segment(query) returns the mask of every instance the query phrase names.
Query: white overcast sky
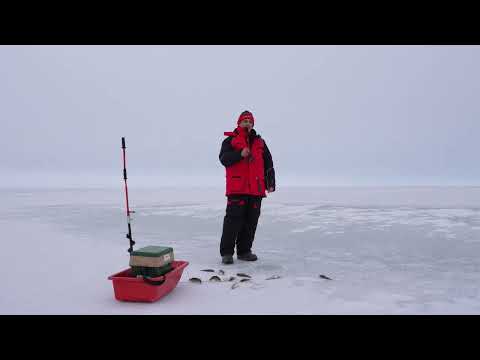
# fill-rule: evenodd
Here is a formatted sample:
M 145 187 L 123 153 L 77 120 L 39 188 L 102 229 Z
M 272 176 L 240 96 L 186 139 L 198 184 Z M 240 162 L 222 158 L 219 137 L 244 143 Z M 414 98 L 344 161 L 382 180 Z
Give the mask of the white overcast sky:
M 240 111 L 251 110 L 256 118 L 255 128 L 266 141 L 273 155 L 278 184 L 359 185 L 480 185 L 480 173 L 478 148 L 480 131 L 480 47 L 476 46 L 0 46 L 1 185 L 82 184 L 118 184 L 121 180 L 121 137 L 126 136 L 129 181 L 156 184 L 224 184 L 224 169 L 217 159 L 224 132 L 233 130 Z

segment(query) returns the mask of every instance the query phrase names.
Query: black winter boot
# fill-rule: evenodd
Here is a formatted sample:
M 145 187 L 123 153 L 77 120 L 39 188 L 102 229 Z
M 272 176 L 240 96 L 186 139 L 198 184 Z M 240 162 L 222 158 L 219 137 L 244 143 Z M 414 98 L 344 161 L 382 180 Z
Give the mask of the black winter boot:
M 233 264 L 233 256 L 229 255 L 224 255 L 226 256 L 222 256 L 222 263 L 225 264 Z
M 256 255 L 251 252 L 245 254 L 241 254 L 243 255 L 237 254 L 237 258 L 240 260 L 249 261 L 256 261 L 258 259 Z

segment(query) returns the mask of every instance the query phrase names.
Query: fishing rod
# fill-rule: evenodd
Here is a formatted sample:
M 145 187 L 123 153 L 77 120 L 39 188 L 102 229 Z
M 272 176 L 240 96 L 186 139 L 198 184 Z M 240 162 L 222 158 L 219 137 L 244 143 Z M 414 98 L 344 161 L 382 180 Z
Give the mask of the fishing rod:
M 130 254 L 133 250 L 133 246 L 135 243 L 133 240 L 132 236 L 131 227 L 131 219 L 130 214 L 135 212 L 134 211 L 130 211 L 129 205 L 128 192 L 127 180 L 126 159 L 125 150 L 126 148 L 125 143 L 125 139 L 126 138 L 122 137 L 123 160 L 123 166 L 124 164 L 123 173 L 125 185 L 126 205 L 126 209 L 128 224 L 128 232 L 126 236 L 129 240 L 130 247 L 129 247 L 128 251 Z

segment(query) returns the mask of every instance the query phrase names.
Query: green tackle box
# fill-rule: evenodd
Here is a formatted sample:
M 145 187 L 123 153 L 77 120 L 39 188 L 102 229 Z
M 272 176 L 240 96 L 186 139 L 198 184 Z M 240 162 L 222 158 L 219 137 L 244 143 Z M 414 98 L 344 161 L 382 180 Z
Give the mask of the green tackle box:
M 163 275 L 171 270 L 172 270 L 172 263 L 174 259 L 173 248 L 160 246 L 147 246 L 131 252 L 130 257 L 130 266 L 134 275 L 140 275 L 152 277 L 157 277 Z

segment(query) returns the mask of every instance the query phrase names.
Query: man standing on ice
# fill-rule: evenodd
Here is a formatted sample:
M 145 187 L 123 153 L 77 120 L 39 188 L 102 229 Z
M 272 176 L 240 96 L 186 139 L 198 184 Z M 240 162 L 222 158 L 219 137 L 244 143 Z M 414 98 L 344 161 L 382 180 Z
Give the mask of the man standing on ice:
M 226 169 L 226 189 L 227 203 L 220 246 L 220 252 L 223 264 L 232 264 L 236 244 L 238 260 L 257 261 L 257 256 L 251 251 L 260 213 L 262 199 L 266 197 L 265 190 L 270 193 L 275 191 L 275 174 L 271 154 L 264 140 L 253 130 L 254 118 L 252 112 L 245 111 L 238 117 L 237 128 L 232 132 L 224 132 L 227 137 L 222 143 L 219 159 Z

